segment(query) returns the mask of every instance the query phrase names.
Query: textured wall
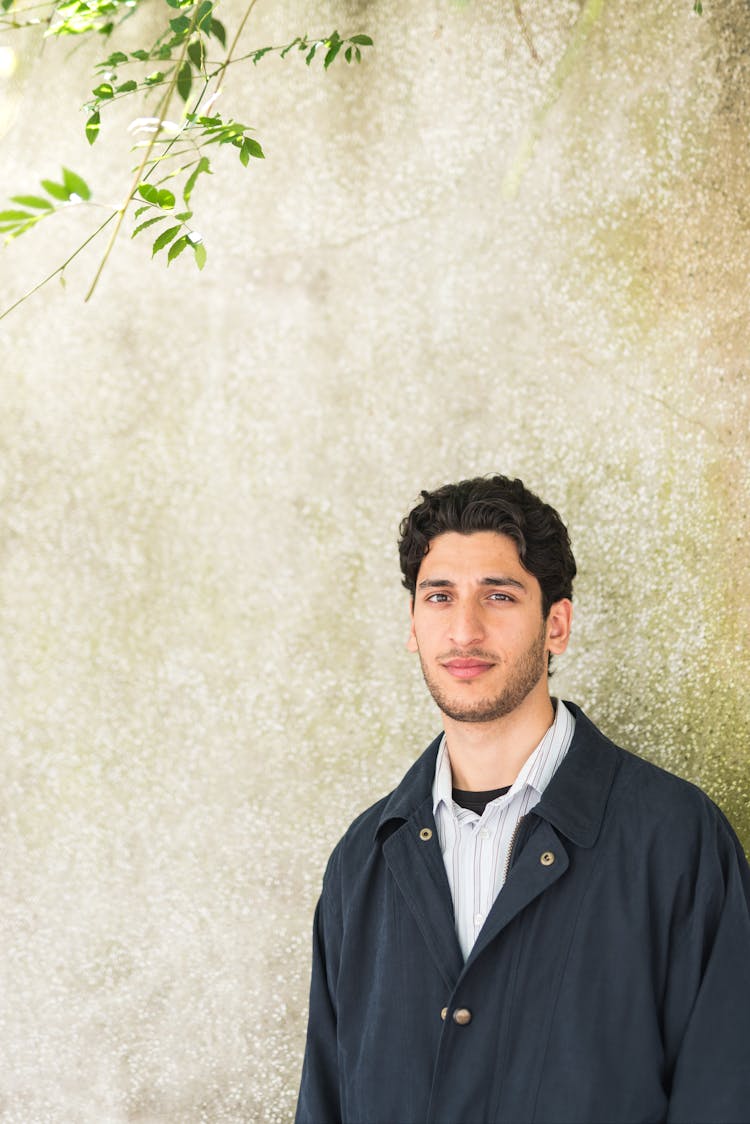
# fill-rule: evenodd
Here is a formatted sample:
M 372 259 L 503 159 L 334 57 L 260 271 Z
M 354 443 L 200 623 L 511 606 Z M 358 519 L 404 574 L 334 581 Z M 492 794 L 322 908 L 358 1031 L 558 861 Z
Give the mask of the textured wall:
M 244 37 L 248 49 L 305 32 L 371 33 L 377 45 L 357 70 L 336 64 L 327 75 L 271 58 L 230 78 L 241 118 L 256 126 L 269 159 L 212 180 L 207 266 L 147 264 L 145 247 L 123 238 L 91 305 L 81 304 L 96 253 L 2 322 L 0 441 L 0 634 L 2 638 L 0 862 L 0 1119 L 10 1122 L 288 1122 L 292 1111 L 302 1046 L 311 914 L 327 852 L 355 812 L 389 789 L 438 727 L 415 661 L 405 654 L 406 607 L 394 550 L 398 521 L 422 487 L 493 469 L 522 475 L 568 518 L 579 563 L 574 644 L 557 671 L 555 691 L 578 700 L 613 738 L 709 788 L 750 843 L 747 611 L 750 387 L 746 272 L 750 260 L 748 6 L 707 1 L 699 19 L 688 0 L 642 5 L 525 0 L 523 8 L 541 62 L 535 63 L 508 3 L 308 3 L 259 3 Z M 61 132 L 100 48 L 56 53 L 29 39 L 2 116 L 2 196 L 29 189 L 64 163 L 86 174 L 102 199 L 120 195 L 129 161 L 124 119 L 111 125 L 100 154 Z M 2 250 L 0 300 L 4 307 L 72 250 L 94 219 L 74 213 Z

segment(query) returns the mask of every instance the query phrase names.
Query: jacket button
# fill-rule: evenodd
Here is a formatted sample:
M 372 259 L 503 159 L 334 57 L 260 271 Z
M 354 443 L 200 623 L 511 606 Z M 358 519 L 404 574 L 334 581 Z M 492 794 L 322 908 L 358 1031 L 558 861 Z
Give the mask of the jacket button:
M 447 1007 L 443 1007 L 441 1011 L 441 1018 L 444 1022 L 445 1021 L 447 1017 L 448 1009 Z
M 427 827 L 420 829 L 419 836 L 422 841 L 429 841 L 432 837 L 432 830 Z
M 453 1019 L 455 1023 L 462 1026 L 466 1025 L 471 1022 L 472 1016 L 471 1011 L 465 1008 L 458 1008 L 453 1013 Z
M 550 851 L 546 851 L 541 854 L 540 859 L 541 864 L 545 866 L 551 866 L 555 861 L 555 854 Z

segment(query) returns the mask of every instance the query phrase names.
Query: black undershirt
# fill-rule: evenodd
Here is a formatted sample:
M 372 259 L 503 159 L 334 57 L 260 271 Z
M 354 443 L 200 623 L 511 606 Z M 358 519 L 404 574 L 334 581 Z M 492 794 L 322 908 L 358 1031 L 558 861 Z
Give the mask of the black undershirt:
M 511 786 L 507 786 L 485 791 L 470 791 L 452 788 L 452 797 L 455 803 L 464 808 L 471 810 L 481 816 L 487 804 L 508 792 Z

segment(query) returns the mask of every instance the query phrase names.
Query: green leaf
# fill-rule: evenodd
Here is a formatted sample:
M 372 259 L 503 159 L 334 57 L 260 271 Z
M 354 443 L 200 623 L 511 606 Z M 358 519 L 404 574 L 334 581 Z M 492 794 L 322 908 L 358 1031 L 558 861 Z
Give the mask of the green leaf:
M 70 192 L 66 187 L 51 180 L 42 180 L 41 185 L 48 194 L 57 199 L 63 201 L 68 201 L 70 197 Z
M 116 93 L 123 93 L 132 91 L 137 89 L 138 85 L 136 80 L 131 79 L 116 87 Z
M 27 195 L 11 196 L 11 202 L 16 202 L 25 207 L 29 207 L 46 210 L 53 210 L 53 205 L 48 200 L 39 196 Z
M 327 70 L 334 60 L 342 47 L 342 41 L 338 38 L 334 41 L 333 41 L 326 54 L 324 61 L 324 69 Z
M 361 45 L 370 46 L 374 45 L 371 36 L 360 34 L 349 38 L 348 42 Z
M 131 238 L 133 238 L 140 232 L 156 223 L 164 220 L 168 216 L 161 214 L 147 220 L 137 226 L 133 231 Z
M 223 144 L 232 143 L 238 146 L 242 143 L 243 138 L 246 127 L 240 123 L 231 121 L 217 126 L 210 126 L 205 128 L 203 132 L 203 136 L 210 136 L 210 139 L 205 142 L 206 144 L 217 143 Z
M 174 208 L 175 202 L 175 197 L 173 193 L 167 189 L 157 189 L 157 205 L 165 210 L 170 210 Z
M 155 71 L 150 75 L 145 78 L 145 83 L 148 85 L 154 85 L 163 81 L 165 76 L 163 71 Z
M 189 201 L 199 175 L 203 173 L 210 173 L 210 163 L 207 157 L 202 156 L 188 178 L 183 189 L 183 199 L 187 205 Z
M 201 271 L 206 263 L 207 253 L 204 243 L 201 240 L 201 242 L 193 244 L 193 248 L 196 262 L 199 269 Z
M 198 71 L 202 70 L 204 66 L 205 56 L 204 41 L 200 38 L 191 41 L 187 49 L 187 54 L 193 64 Z
M 92 91 L 96 97 L 102 100 L 109 99 L 114 96 L 114 88 L 112 84 L 108 82 L 104 82 L 99 85 Z
M 181 228 L 180 224 L 164 230 L 155 240 L 152 249 L 152 257 L 160 250 L 176 237 Z
M 7 11 L 13 6 L 14 0 L 2 0 L 1 6 L 4 11 Z
M 211 23 L 210 31 L 209 33 L 219 40 L 222 46 L 226 46 L 226 31 L 223 23 L 216 18 L 212 18 Z
M 703 15 L 703 6 L 700 0 L 694 0 L 693 10 L 699 15 Z
M 318 42 L 314 42 L 305 59 L 306 65 L 310 65 L 314 57 L 319 44 Z
M 345 58 L 348 64 L 351 62 L 353 48 L 350 45 L 345 52 Z
M 147 183 L 143 183 L 138 186 L 138 192 L 147 202 L 155 205 L 159 205 L 159 190 L 152 185 Z
M 67 168 L 63 168 L 63 179 L 65 187 L 69 190 L 70 194 L 74 194 L 78 196 L 83 200 L 88 200 L 91 196 L 91 191 L 86 182 L 78 175 Z
M 140 61 L 147 61 L 150 57 L 150 53 L 142 48 L 131 53 L 131 58 L 136 59 Z
M 244 166 L 247 166 L 251 156 L 258 159 L 264 159 L 265 157 L 261 145 L 255 140 L 246 136 L 242 142 L 240 153 L 240 159 Z
M 185 222 L 189 221 L 190 218 L 192 218 L 193 212 L 189 210 L 186 211 L 174 214 L 174 217 L 184 223 Z
M 177 79 L 177 88 L 179 96 L 187 103 L 192 86 L 192 67 L 190 61 L 186 60 L 180 69 Z
M 268 53 L 274 49 L 271 47 L 266 47 L 257 50 L 253 53 L 252 58 L 253 64 L 256 65 L 261 58 Z
M 195 17 L 195 26 L 210 33 L 211 29 L 211 14 L 213 10 L 213 5 L 212 0 L 202 0 Z
M 27 211 L 17 210 L 8 210 L 0 212 L 0 223 L 16 225 L 17 223 L 34 219 L 36 216 Z
M 141 214 L 150 210 L 151 209 L 149 205 L 142 205 L 136 209 L 134 216 L 137 219 Z
M 111 69 L 119 65 L 128 61 L 128 56 L 124 53 L 120 51 L 116 51 L 100 64 L 98 64 L 98 68 L 103 69 L 101 68 Z
M 174 242 L 171 246 L 168 253 L 168 264 L 172 262 L 185 248 L 188 243 L 188 235 L 183 235 Z
M 301 44 L 301 40 L 297 36 L 295 39 L 281 50 L 280 55 L 281 58 L 285 58 L 288 53 L 298 44 Z
M 21 225 L 14 225 L 13 227 L 1 226 L 0 229 L 0 233 L 5 233 L 6 235 L 5 241 L 10 242 L 19 236 L 32 228 L 35 224 L 37 220 L 34 220 Z
M 100 113 L 96 109 L 88 119 L 85 126 L 85 133 L 89 144 L 93 145 L 99 135 L 100 125 Z
M 187 32 L 191 25 L 191 20 L 184 14 L 169 21 L 170 26 L 175 33 L 179 35 L 183 35 Z

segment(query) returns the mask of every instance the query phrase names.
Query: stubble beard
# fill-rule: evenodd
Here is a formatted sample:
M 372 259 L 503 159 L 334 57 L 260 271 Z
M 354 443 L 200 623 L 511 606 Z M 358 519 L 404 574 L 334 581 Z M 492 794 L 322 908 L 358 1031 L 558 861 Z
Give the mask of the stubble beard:
M 516 710 L 547 672 L 548 662 L 544 624 L 539 634 L 515 665 L 509 668 L 507 680 L 498 694 L 461 705 L 456 699 L 452 699 L 444 689 L 432 679 L 420 655 L 420 661 L 425 682 L 438 708 L 447 716 L 455 721 L 476 723 L 493 721 L 506 716 Z M 486 654 L 479 651 L 460 653 L 460 658 L 486 658 Z

